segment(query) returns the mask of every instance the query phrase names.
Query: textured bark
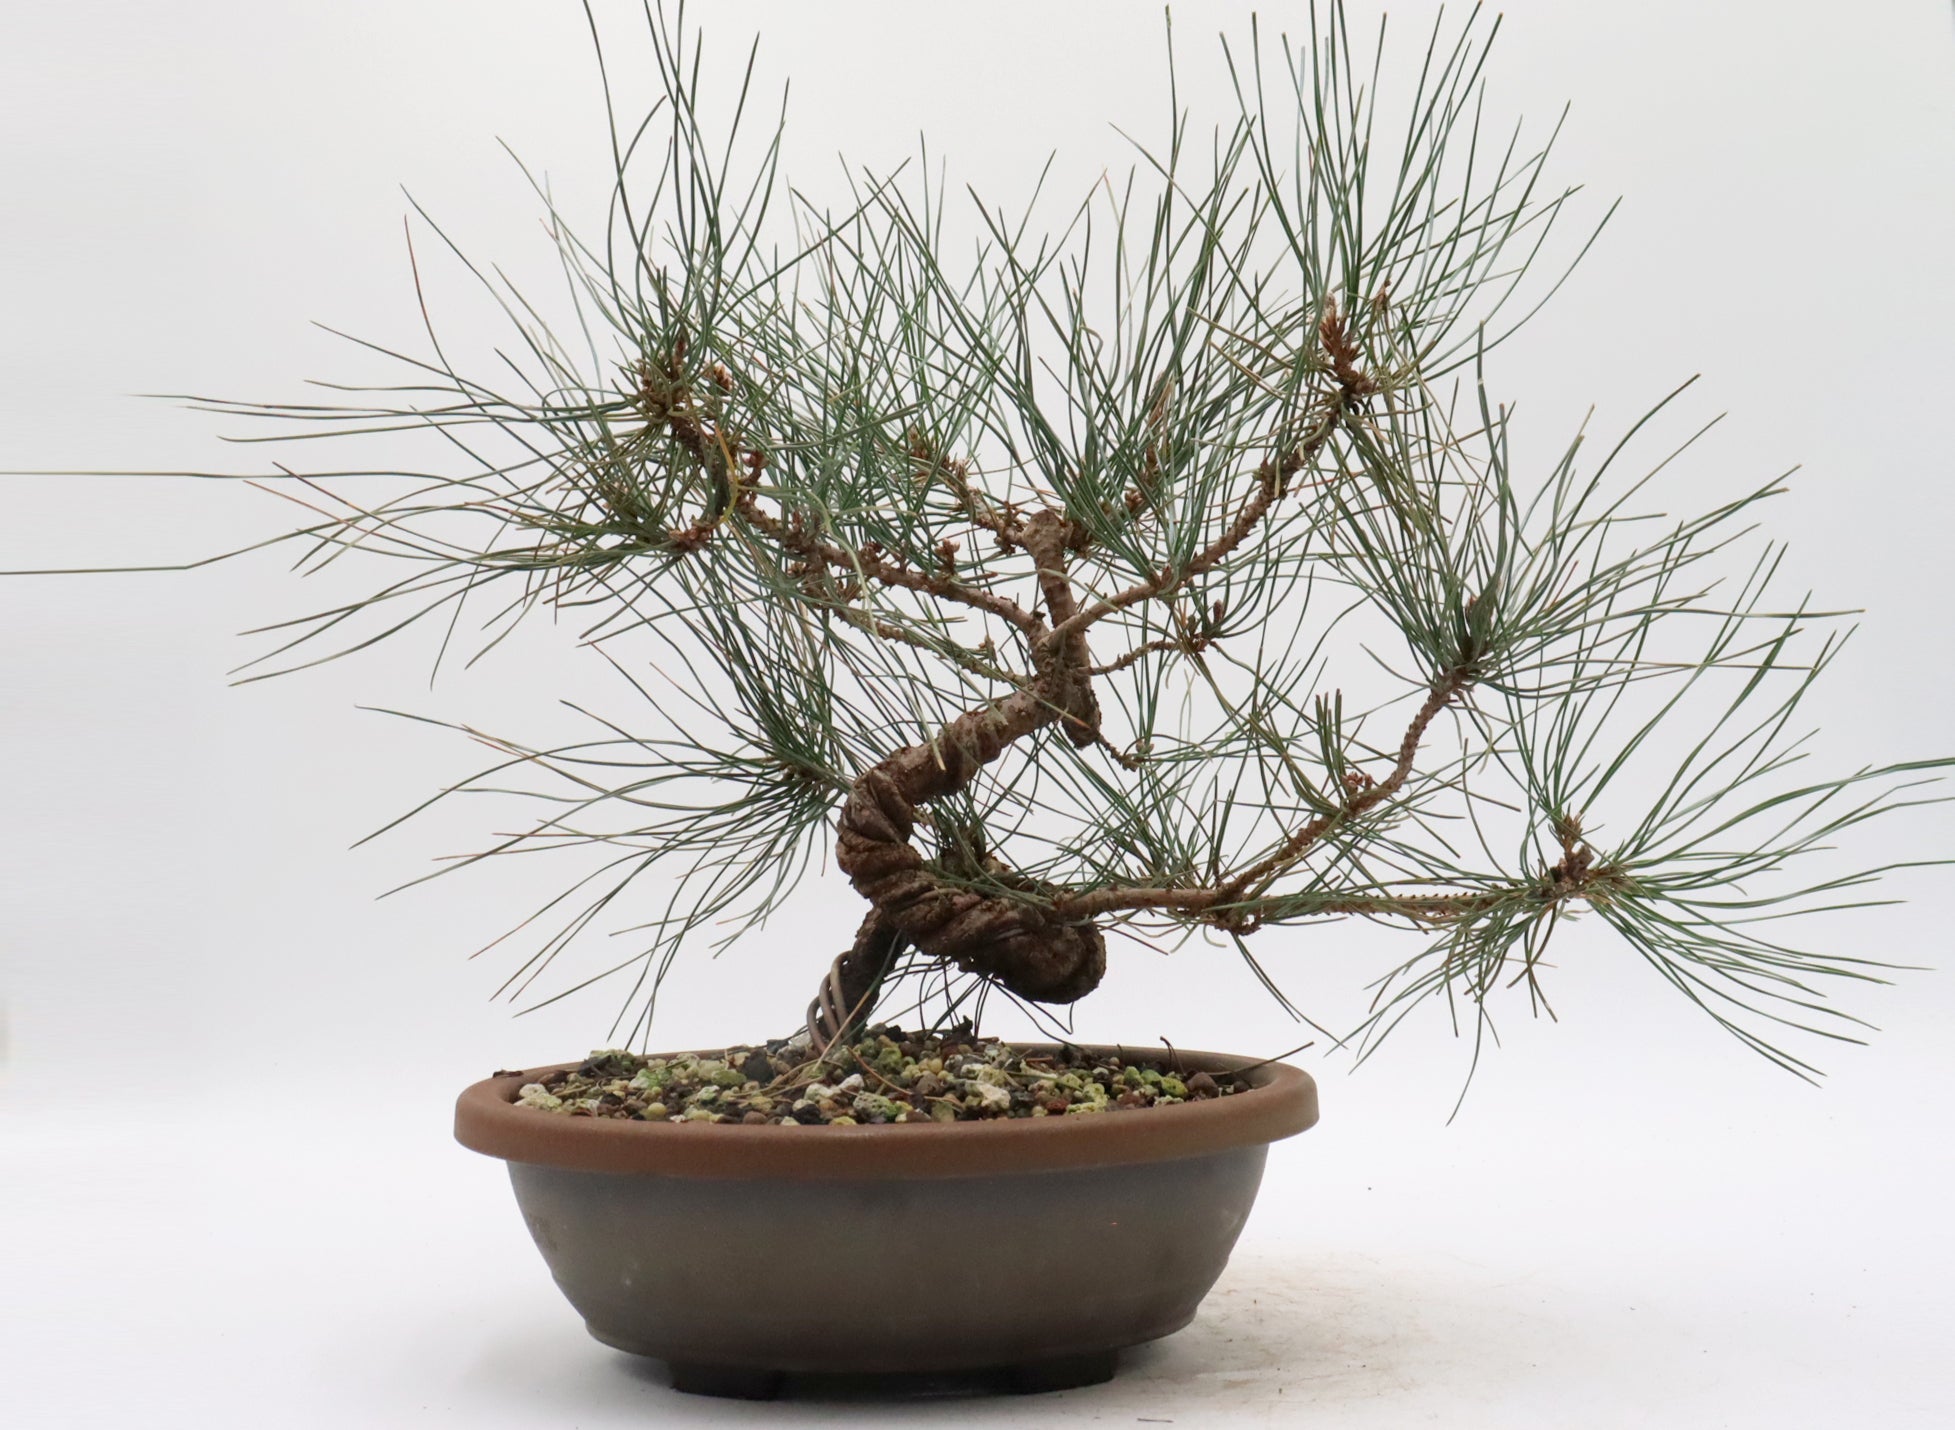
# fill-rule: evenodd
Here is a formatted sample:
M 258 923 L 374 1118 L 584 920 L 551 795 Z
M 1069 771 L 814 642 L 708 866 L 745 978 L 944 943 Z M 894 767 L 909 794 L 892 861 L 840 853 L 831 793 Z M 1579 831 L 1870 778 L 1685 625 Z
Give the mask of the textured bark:
M 1105 944 L 1100 931 L 1090 923 L 1061 921 L 1042 900 L 1035 902 L 966 887 L 934 865 L 911 843 L 919 806 L 961 790 L 1010 743 L 1063 720 L 1068 738 L 1081 745 L 1099 739 L 1098 710 L 1087 680 L 1084 637 L 1075 637 L 1043 651 L 1037 677 L 1029 688 L 957 718 L 931 743 L 907 746 L 858 777 L 840 815 L 836 861 L 855 887 L 902 937 L 926 954 L 991 977 L 1021 997 L 1045 1003 L 1069 1003 L 1096 988 L 1105 971 Z M 1027 521 L 1021 538 L 1038 565 L 1040 584 L 1055 626 L 1069 617 L 1074 605 L 1065 573 L 1067 522 L 1043 512 Z
M 840 816 L 836 860 L 858 891 L 910 942 L 926 954 L 993 977 L 1017 995 L 1047 1003 L 1071 1003 L 1097 986 L 1105 970 L 1105 944 L 1100 931 L 1089 923 L 1066 924 L 1039 905 L 962 886 L 932 866 L 912 844 L 917 806 L 958 790 L 1014 739 L 1053 722 L 1057 713 L 1034 696 L 1022 693 L 953 721 L 934 745 L 908 746 L 858 778 Z
M 1064 724 L 1063 733 L 1076 748 L 1090 746 L 1099 739 L 1100 711 L 1091 683 L 1091 660 L 1083 628 L 1057 640 L 1040 658 L 1049 664 L 1041 672 L 1049 676 Z M 1068 522 L 1053 512 L 1040 512 L 1025 522 L 1022 540 L 1037 564 L 1037 574 L 1050 623 L 1055 630 L 1070 623 L 1077 612 L 1077 604 L 1065 568 L 1065 556 L 1074 531 Z

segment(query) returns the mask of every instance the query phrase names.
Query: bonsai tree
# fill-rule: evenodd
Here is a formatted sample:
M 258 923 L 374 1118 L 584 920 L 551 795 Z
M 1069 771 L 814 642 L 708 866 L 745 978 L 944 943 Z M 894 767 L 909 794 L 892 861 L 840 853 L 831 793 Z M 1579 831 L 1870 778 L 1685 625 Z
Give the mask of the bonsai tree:
M 616 917 L 638 929 L 621 1026 L 642 1038 L 658 983 L 680 945 L 733 938 L 761 923 L 827 855 L 864 903 L 808 1014 L 820 1044 L 866 1019 L 904 973 L 954 1005 L 987 988 L 1037 1006 L 1071 1004 L 1107 976 L 1109 939 L 1208 939 L 1251 960 L 1307 948 L 1325 922 L 1354 916 L 1406 929 L 1409 955 L 1385 974 L 1360 1046 L 1436 994 L 1476 1009 L 1513 979 L 1539 999 L 1545 949 L 1564 920 L 1587 912 L 1728 1030 L 1791 1071 L 1812 1070 L 1772 1029 L 1848 1035 L 1821 984 L 1876 976 L 1873 962 L 1778 941 L 1786 914 L 1840 906 L 1879 872 L 1813 858 L 1849 828 L 1908 804 L 1929 762 L 1807 773 L 1798 704 L 1840 645 L 1835 619 L 1773 592 L 1777 547 L 1747 548 L 1757 507 L 1777 485 L 1678 518 L 1653 507 L 1657 463 L 1573 436 L 1551 460 L 1520 460 L 1489 361 L 1559 284 L 1594 232 L 1568 233 L 1572 191 L 1549 181 L 1549 143 L 1483 121 L 1484 27 L 1435 31 L 1410 91 L 1386 99 L 1334 6 L 1298 41 L 1224 46 L 1240 113 L 1198 136 L 1170 82 L 1168 135 L 1053 221 L 961 199 L 930 162 L 849 177 L 845 203 L 825 206 L 781 178 L 778 124 L 748 142 L 754 83 L 703 70 L 681 26 L 655 14 L 649 40 L 663 92 L 640 122 L 612 126 L 613 193 L 597 237 L 580 237 L 538 184 L 571 296 L 555 305 L 462 258 L 507 314 L 516 340 L 478 368 L 452 361 L 434 326 L 404 385 L 370 388 L 338 406 L 210 403 L 307 436 L 420 433 L 435 454 L 423 469 L 281 466 L 273 480 L 309 513 L 289 536 L 309 569 L 356 559 L 384 573 L 368 594 L 285 624 L 251 677 L 317 663 L 430 621 L 493 645 L 529 616 L 561 617 L 644 698 L 641 713 L 562 746 L 497 745 L 505 759 L 447 794 L 519 787 L 542 803 L 534 823 L 474 856 L 581 846 L 596 856 L 510 984 L 525 989 L 594 921 Z

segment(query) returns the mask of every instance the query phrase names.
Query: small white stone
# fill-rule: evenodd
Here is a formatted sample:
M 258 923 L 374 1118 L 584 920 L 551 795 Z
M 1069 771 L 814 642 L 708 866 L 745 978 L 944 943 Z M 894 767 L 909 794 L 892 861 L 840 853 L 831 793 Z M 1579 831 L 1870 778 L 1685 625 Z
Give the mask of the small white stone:
M 964 1090 L 967 1101 L 986 1111 L 1008 1109 L 1011 1100 L 1010 1093 L 1006 1088 L 994 1084 L 973 1079 L 964 1083 Z

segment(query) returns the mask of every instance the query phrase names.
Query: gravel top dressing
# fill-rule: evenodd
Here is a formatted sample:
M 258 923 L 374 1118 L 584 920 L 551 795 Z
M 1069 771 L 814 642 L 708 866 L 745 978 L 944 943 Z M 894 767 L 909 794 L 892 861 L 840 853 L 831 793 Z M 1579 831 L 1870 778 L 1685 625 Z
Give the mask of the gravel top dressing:
M 516 1105 L 561 1115 L 714 1123 L 838 1125 L 968 1121 L 1117 1112 L 1231 1095 L 1247 1087 L 1233 1075 L 1176 1072 L 1172 1061 L 1093 1054 L 1073 1047 L 1028 1056 L 1000 1041 L 959 1029 L 928 1035 L 886 1026 L 868 1029 L 854 1042 L 813 1058 L 806 1036 L 729 1049 L 719 1056 L 684 1054 L 656 1058 L 618 1050 L 594 1052 L 578 1069 L 557 1072 L 522 1087 Z

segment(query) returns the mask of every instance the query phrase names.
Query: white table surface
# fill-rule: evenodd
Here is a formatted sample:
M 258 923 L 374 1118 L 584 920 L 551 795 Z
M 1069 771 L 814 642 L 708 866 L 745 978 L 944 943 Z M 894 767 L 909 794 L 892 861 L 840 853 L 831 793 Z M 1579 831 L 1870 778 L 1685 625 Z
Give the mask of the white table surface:
M 0 1121 L 9 1267 L 0 1318 L 7 1424 L 24 1427 L 521 1427 L 774 1424 L 1116 1425 L 1942 1427 L 1955 1422 L 1948 1291 L 1955 1264 L 1942 1214 L 1952 1179 L 1946 1147 L 1829 1125 L 1795 1144 L 1775 1125 L 1717 1127 L 1715 1115 L 1672 1118 L 1674 1138 L 1575 1131 L 1513 1173 L 1508 1136 L 1417 1124 L 1390 1143 L 1334 1120 L 1276 1150 L 1258 1209 L 1227 1273 L 1190 1329 L 1127 1357 L 1112 1384 L 1032 1398 L 902 1397 L 831 1384 L 774 1405 L 705 1400 L 672 1392 L 661 1369 L 588 1340 L 527 1240 L 499 1167 L 448 1142 L 441 1097 L 412 1095 L 366 1112 L 145 1116 L 133 1105 L 96 1107 L 81 1119 L 15 1110 Z

